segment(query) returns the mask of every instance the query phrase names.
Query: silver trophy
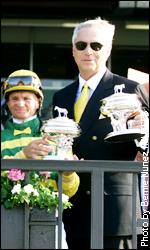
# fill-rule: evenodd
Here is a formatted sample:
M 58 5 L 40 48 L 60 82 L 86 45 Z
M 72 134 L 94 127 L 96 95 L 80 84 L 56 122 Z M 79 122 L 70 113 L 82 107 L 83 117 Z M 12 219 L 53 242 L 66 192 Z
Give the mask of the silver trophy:
M 122 91 L 125 86 L 124 84 L 119 84 L 121 85 L 115 85 L 114 90 L 114 94 L 110 95 L 112 96 L 107 97 L 102 100 L 102 105 L 100 108 L 100 115 L 99 119 L 102 119 L 108 117 L 110 118 L 112 127 L 114 132 L 110 132 L 105 138 L 106 141 L 114 142 L 125 141 L 136 139 L 138 139 L 145 135 L 145 132 L 143 128 L 133 128 L 132 125 L 132 119 L 130 120 L 131 115 L 134 113 L 141 110 L 142 112 L 142 106 L 140 101 L 138 98 L 137 94 L 133 94 L 123 93 Z
M 58 117 L 44 121 L 42 126 L 41 131 L 43 135 L 48 141 L 50 145 L 50 150 L 49 155 L 45 156 L 44 159 L 55 159 L 60 160 L 69 159 L 71 160 L 73 156 L 72 151 L 72 145 L 75 137 L 78 137 L 80 133 L 80 129 L 77 123 L 67 117 L 68 112 L 66 109 L 57 107 L 56 105 L 55 110 L 59 111 L 58 112 Z

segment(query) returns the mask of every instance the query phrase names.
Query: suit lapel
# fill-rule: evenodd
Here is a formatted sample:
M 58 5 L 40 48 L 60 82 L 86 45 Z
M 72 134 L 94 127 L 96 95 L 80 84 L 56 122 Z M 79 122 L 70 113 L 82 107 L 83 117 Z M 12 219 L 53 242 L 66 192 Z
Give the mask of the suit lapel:
M 78 87 L 79 83 L 78 79 L 77 81 L 74 82 L 63 89 L 57 92 L 56 95 L 54 93 L 53 100 L 53 106 L 57 105 L 58 106 L 64 108 L 66 108 L 68 112 L 68 118 L 73 119 L 74 119 L 74 104 Z M 54 115 L 55 118 L 57 115 L 56 113 L 56 116 Z
M 74 105 L 77 91 L 79 83 L 78 79 L 77 81 L 70 85 L 68 89 L 68 91 L 66 95 L 66 101 L 65 99 L 66 104 L 67 105 L 65 105 L 68 111 L 68 116 L 70 119 L 74 119 Z
M 92 96 L 89 101 L 86 107 L 82 117 L 79 124 L 82 131 L 82 133 L 86 132 L 89 127 L 98 119 L 100 113 L 99 108 L 100 110 L 100 100 L 114 93 L 113 74 L 108 70 L 107 70 L 102 79 L 98 85 Z

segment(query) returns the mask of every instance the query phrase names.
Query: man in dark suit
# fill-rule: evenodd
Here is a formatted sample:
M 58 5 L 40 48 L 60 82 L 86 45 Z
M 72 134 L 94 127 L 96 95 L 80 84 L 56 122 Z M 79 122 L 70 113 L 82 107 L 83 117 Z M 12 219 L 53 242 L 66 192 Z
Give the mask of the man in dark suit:
M 138 150 L 133 139 L 127 142 L 111 143 L 105 141 L 104 139 L 107 134 L 113 130 L 109 118 L 99 119 L 100 113 L 100 100 L 113 94 L 115 85 L 124 84 L 123 92 L 128 93 L 134 93 L 136 87 L 138 83 L 112 73 L 107 69 L 106 64 L 111 52 L 113 38 L 115 26 L 100 18 L 95 19 L 87 21 L 80 24 L 75 28 L 72 39 L 73 51 L 73 56 L 78 66 L 79 71 L 79 75 L 78 79 L 68 86 L 55 93 L 53 99 L 53 107 L 57 106 L 68 109 L 68 118 L 75 119 L 74 109 L 74 105 L 79 96 L 85 82 L 86 82 L 89 88 L 90 92 L 89 100 L 81 117 L 79 123 L 82 133 L 75 141 L 73 147 L 73 152 L 80 158 L 91 160 L 106 160 L 115 161 L 119 160 L 123 161 L 134 160 Z M 114 249 L 132 248 L 131 240 L 132 230 L 132 210 L 131 206 L 132 192 L 132 174 L 128 173 L 106 173 L 104 181 L 104 248 L 116 248 Z M 90 174 L 86 173 L 80 173 L 80 186 L 78 191 L 75 196 L 71 199 L 73 206 L 70 211 L 64 211 L 64 218 L 65 227 L 69 249 L 90 249 L 90 212 L 91 208 L 90 204 L 91 194 L 90 195 L 91 187 Z M 137 204 L 137 209 L 140 217 L 140 203 Z M 58 116 L 54 111 L 54 117 Z

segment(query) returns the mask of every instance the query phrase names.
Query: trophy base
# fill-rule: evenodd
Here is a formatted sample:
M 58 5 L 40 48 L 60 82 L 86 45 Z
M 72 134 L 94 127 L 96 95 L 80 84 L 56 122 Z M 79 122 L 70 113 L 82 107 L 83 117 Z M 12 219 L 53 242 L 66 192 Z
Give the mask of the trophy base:
M 42 159 L 47 160 L 62 160 L 64 159 L 59 156 L 52 155 L 48 155 L 46 156 Z
M 140 129 L 128 129 L 126 130 L 121 132 L 121 131 L 112 132 L 108 134 L 105 138 L 105 141 L 112 142 L 121 142 L 130 141 L 135 139 L 139 139 L 143 136 L 146 135 L 140 131 L 142 130 Z

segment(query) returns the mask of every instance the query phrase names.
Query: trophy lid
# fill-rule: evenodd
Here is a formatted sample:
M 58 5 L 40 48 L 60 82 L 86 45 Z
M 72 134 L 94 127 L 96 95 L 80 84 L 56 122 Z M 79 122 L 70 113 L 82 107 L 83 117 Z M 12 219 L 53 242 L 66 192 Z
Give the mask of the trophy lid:
M 77 137 L 79 135 L 80 131 L 79 125 L 73 120 L 68 118 L 67 115 L 68 111 L 65 109 L 60 108 L 56 106 L 55 109 L 56 110 L 58 111 L 58 117 L 54 118 L 44 121 L 42 128 L 41 127 L 42 132 L 46 133 L 63 134 L 73 135 L 73 137 Z
M 114 85 L 114 94 L 111 95 L 107 97 L 102 100 L 102 105 L 106 106 L 107 104 L 107 109 L 113 110 L 132 109 L 137 109 L 141 107 L 141 102 L 140 102 L 138 97 L 136 93 L 126 93 L 122 91 L 125 86 L 124 84 Z
M 111 110 L 112 108 L 117 110 L 124 109 L 136 109 L 141 107 L 141 103 L 138 98 L 137 94 L 133 93 L 134 94 L 126 93 L 117 93 L 113 94 L 111 96 L 107 97 L 102 100 L 105 106 L 106 105 L 106 103 L 108 108 L 108 105 Z

